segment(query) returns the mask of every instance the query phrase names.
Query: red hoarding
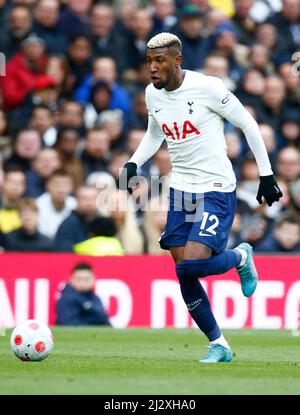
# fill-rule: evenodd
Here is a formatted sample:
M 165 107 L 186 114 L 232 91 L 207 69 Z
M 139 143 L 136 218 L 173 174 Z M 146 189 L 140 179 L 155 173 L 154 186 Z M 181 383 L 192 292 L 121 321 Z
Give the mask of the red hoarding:
M 88 257 L 69 254 L 21 254 L 5 253 L 0 256 L 0 327 L 11 327 L 29 318 L 35 318 L 52 325 L 55 321 L 55 304 L 60 287 L 67 279 L 72 267 L 79 261 L 88 261 L 94 268 L 97 279 L 95 288 L 108 312 L 114 327 L 142 326 L 158 328 L 167 327 L 189 327 L 193 325 L 181 296 L 173 262 L 169 256 Z M 242 295 L 238 276 L 234 270 L 220 276 L 212 276 L 201 280 L 209 296 L 216 319 L 222 328 L 240 328 L 244 327 L 263 328 L 284 328 L 297 329 L 299 320 L 300 302 L 300 256 L 257 256 L 255 260 L 259 274 L 259 284 L 255 293 L 249 300 Z

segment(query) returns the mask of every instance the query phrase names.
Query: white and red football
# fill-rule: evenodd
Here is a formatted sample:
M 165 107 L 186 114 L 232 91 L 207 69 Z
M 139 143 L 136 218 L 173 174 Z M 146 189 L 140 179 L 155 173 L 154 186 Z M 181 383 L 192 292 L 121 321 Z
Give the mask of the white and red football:
M 11 335 L 10 342 L 13 353 L 20 359 L 24 361 L 40 361 L 46 358 L 51 351 L 54 345 L 53 336 L 51 330 L 47 325 L 36 320 L 26 320 L 14 329 Z

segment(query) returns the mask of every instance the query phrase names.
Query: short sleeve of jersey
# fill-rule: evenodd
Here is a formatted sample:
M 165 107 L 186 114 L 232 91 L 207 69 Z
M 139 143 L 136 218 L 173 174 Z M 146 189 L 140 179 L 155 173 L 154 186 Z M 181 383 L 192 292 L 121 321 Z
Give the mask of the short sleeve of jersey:
M 206 88 L 207 100 L 206 104 L 212 111 L 220 115 L 225 118 L 232 110 L 235 106 L 238 101 L 237 97 L 227 89 L 225 85 L 222 80 L 216 77 L 207 76 Z

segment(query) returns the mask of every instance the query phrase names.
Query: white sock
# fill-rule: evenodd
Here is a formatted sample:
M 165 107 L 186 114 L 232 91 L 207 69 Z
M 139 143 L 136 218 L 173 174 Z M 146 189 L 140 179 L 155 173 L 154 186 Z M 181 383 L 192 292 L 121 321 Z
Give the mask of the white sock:
M 213 341 L 210 342 L 210 345 L 215 344 L 220 344 L 225 347 L 229 349 L 230 349 L 230 347 L 227 341 L 223 335 L 222 333 L 221 336 L 217 339 Z
M 235 248 L 235 250 L 237 250 L 242 256 L 242 258 L 240 264 L 238 265 L 239 267 L 244 265 L 246 261 L 247 255 L 247 254 L 246 250 L 245 250 L 241 248 Z

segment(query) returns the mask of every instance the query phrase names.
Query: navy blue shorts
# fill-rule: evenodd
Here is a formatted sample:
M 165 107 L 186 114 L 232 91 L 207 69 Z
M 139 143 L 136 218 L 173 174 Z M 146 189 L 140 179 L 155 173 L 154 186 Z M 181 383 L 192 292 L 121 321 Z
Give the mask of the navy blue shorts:
M 212 249 L 214 253 L 219 253 L 225 250 L 227 243 L 231 227 L 234 219 L 236 204 L 236 191 L 226 193 L 222 192 L 207 192 L 202 194 L 185 192 L 171 188 L 170 193 L 169 208 L 166 225 L 159 242 L 162 249 L 168 249 L 172 247 L 186 246 L 187 241 L 194 241 L 204 244 Z

